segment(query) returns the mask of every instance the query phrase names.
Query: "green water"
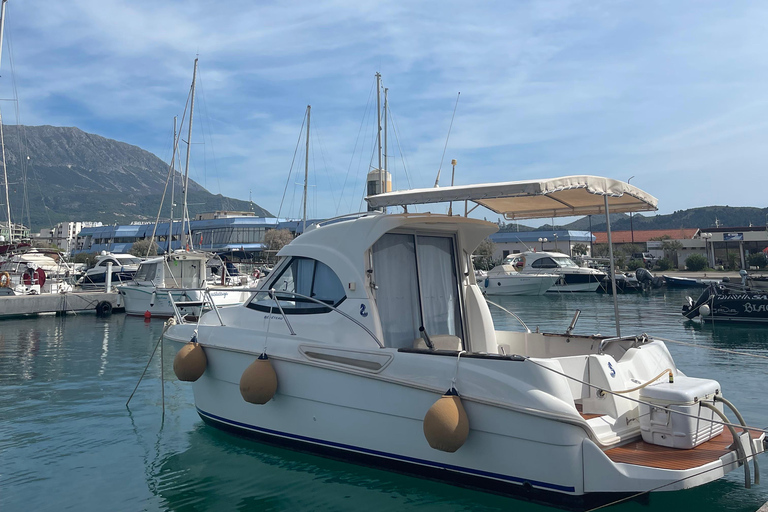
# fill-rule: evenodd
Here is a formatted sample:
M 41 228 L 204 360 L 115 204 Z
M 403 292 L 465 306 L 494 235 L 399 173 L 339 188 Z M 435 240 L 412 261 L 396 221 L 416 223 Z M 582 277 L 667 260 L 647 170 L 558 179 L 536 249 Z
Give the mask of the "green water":
M 552 510 L 542 506 L 271 447 L 234 437 L 204 425 L 194 410 L 191 386 L 176 381 L 172 373 L 173 344 L 165 352 L 165 420 L 161 422 L 160 366 L 155 359 L 128 410 L 125 405 L 162 331 L 162 322 L 117 315 L 104 319 L 89 315 L 8 320 L 0 322 L 0 511 L 278 510 L 408 510 L 431 511 Z M 672 291 L 619 297 L 623 334 L 646 332 L 699 345 L 768 355 L 768 327 L 715 327 L 684 321 L 679 312 L 685 292 Z M 768 361 L 678 345 L 668 345 L 678 364 L 688 375 L 718 379 L 728 397 L 739 407 L 749 424 L 762 427 L 768 425 L 766 365 Z M 597 293 L 492 299 L 518 314 L 535 330 L 563 332 L 577 307 L 583 311 L 575 331 L 584 334 L 614 334 L 612 298 Z M 643 503 L 623 503 L 610 510 L 719 510 L 753 512 L 768 499 L 768 457 L 762 456 L 765 484 L 744 490 L 742 470 L 734 471 L 719 481 L 684 492 L 656 493 Z M 500 328 L 517 329 L 517 321 L 493 309 L 494 319 Z

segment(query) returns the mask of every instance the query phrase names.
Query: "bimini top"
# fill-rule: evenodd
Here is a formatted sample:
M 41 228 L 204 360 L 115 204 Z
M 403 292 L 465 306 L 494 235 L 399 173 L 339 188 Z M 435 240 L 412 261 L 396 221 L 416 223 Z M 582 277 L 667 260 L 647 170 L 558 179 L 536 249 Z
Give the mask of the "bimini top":
M 502 215 L 508 220 L 605 214 L 605 200 L 607 196 L 609 213 L 624 213 L 642 211 L 656 211 L 658 200 L 642 190 L 627 183 L 609 178 L 593 176 L 567 176 L 558 178 L 420 189 L 393 192 L 365 197 L 366 201 L 374 208 L 393 206 L 440 203 L 452 201 L 471 201 Z

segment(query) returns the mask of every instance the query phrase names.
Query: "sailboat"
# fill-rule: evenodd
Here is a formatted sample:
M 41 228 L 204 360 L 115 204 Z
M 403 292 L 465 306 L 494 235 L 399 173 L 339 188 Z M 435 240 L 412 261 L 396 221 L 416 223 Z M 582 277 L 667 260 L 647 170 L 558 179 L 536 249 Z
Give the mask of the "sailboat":
M 11 217 L 10 200 L 5 148 L 3 132 L 2 116 L 0 112 L 0 150 L 2 154 L 3 181 L 4 185 L 7 224 L 4 226 L 0 226 L 0 256 L 7 255 L 18 249 L 31 246 L 29 241 L 23 239 L 23 234 L 26 229 L 24 226 L 14 224 Z M 7 0 L 2 0 L 0 7 L 0 61 L 1 61 L 5 22 L 6 16 L 6 4 Z
M 181 230 L 181 248 L 144 261 L 139 265 L 132 282 L 116 287 L 127 314 L 164 317 L 179 316 L 199 316 L 206 308 L 229 306 L 241 304 L 250 297 L 247 278 L 240 286 L 226 286 L 227 282 L 223 274 L 219 286 L 209 281 L 207 273 L 207 265 L 210 260 L 218 258 L 214 253 L 194 249 L 193 242 L 189 236 L 189 220 L 187 206 L 187 197 L 189 181 L 189 168 L 198 58 L 194 62 L 193 76 L 190 95 L 190 109 L 185 168 L 182 189 L 183 200 Z M 171 220 L 168 237 L 170 250 L 171 244 L 173 223 Z

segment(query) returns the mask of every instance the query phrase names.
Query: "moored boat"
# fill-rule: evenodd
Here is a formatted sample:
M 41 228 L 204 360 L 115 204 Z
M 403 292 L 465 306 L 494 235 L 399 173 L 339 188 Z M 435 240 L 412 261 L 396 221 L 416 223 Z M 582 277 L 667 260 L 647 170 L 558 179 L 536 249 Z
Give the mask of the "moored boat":
M 489 295 L 541 295 L 545 293 L 560 279 L 560 275 L 543 273 L 539 274 L 523 274 L 517 271 L 514 265 L 507 264 L 503 264 L 495 267 L 489 271 L 477 283 L 481 285 L 483 292 Z
M 169 326 L 165 337 L 184 345 L 173 365 L 180 379 L 192 381 L 196 409 L 206 424 L 271 443 L 539 501 L 562 503 L 578 508 L 636 493 L 691 488 L 717 479 L 764 451 L 764 431 L 740 434 L 719 416 L 725 404 L 719 382 L 685 376 L 661 341 L 645 335 L 608 337 L 593 335 L 555 334 L 497 331 L 474 274 L 470 254 L 498 225 L 474 219 L 442 215 L 365 213 L 314 225 L 279 252 L 280 261 L 264 285 L 245 305 L 206 313 L 196 322 Z M 465 187 L 384 194 L 367 198 L 372 207 L 410 204 L 416 192 L 425 194 L 420 201 L 471 200 L 514 218 L 544 211 L 553 216 L 582 213 L 655 209 L 656 199 L 625 183 L 594 177 L 568 177 L 559 179 Z M 524 196 L 533 200 L 508 203 L 503 198 Z
M 686 318 L 691 319 L 701 316 L 702 321 L 728 323 L 726 322 L 768 324 L 768 290 L 760 289 L 754 289 L 734 284 L 719 284 L 710 283 L 695 302 L 688 296 L 682 312 Z
M 602 281 L 606 278 L 607 274 L 599 270 L 587 267 L 579 267 L 568 255 L 557 252 L 544 252 L 529 251 L 508 256 L 505 262 L 516 268 L 520 274 L 527 275 L 555 274 L 560 277 L 546 291 L 553 292 L 595 292 L 600 286 Z

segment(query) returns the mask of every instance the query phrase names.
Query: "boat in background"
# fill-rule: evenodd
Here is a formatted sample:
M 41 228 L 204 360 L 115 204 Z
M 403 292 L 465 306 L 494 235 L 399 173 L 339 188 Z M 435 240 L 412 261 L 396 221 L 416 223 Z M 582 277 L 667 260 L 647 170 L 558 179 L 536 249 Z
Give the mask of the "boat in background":
M 760 288 L 753 288 L 747 285 L 747 273 L 742 270 L 742 283 L 723 282 L 719 284 L 709 283 L 695 302 L 690 296 L 687 297 L 682 309 L 682 314 L 689 319 L 693 319 L 700 315 L 701 320 L 707 322 L 768 324 L 768 290 Z
M 87 270 L 83 276 L 78 280 L 77 285 L 84 289 L 95 289 L 105 287 L 108 266 L 111 264 L 111 278 L 110 282 L 114 285 L 124 284 L 133 280 L 133 277 L 137 271 L 142 260 L 139 258 L 130 254 L 114 253 L 103 251 L 97 258 L 93 267 Z
M 523 274 L 517 271 L 514 265 L 508 264 L 503 264 L 495 267 L 486 273 L 482 280 L 478 279 L 478 283 L 481 284 L 483 292 L 488 295 L 541 295 L 545 293 L 560 279 L 560 275 L 543 273 L 537 274 Z
M 673 288 L 703 288 L 708 286 L 711 284 L 718 284 L 723 281 L 719 279 L 712 279 L 692 278 L 663 275 L 665 281 L 667 286 Z
M 551 292 L 595 292 L 599 287 L 608 274 L 600 270 L 587 267 L 579 267 L 568 255 L 558 252 L 544 252 L 528 251 L 521 253 L 508 255 L 503 264 L 512 266 L 522 275 L 557 274 L 560 278 L 546 291 Z

